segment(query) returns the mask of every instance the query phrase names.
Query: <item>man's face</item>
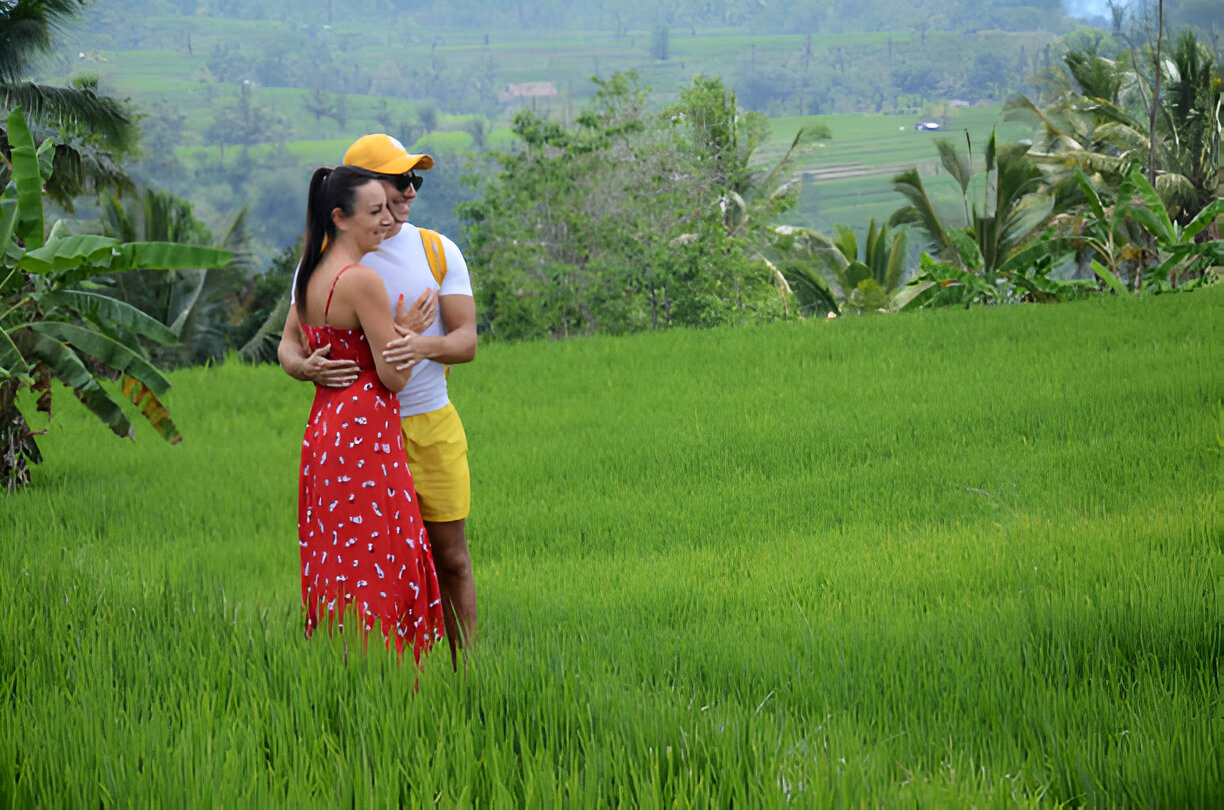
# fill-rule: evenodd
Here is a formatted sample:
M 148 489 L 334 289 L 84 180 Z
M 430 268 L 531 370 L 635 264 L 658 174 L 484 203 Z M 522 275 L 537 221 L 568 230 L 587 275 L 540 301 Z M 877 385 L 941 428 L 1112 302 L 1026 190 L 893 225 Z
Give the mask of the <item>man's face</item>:
M 417 195 L 416 191 L 409 183 L 401 192 L 392 181 L 384 179 L 379 180 L 385 192 L 389 210 L 394 222 L 387 232 L 388 237 L 393 236 L 398 233 L 404 223 L 408 221 L 411 204 Z

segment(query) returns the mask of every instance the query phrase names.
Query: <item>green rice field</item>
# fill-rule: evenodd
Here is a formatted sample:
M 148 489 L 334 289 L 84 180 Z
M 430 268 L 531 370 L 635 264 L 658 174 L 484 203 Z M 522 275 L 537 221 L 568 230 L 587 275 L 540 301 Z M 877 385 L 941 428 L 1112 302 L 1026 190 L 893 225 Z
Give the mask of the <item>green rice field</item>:
M 915 117 L 895 115 L 832 115 L 772 118 L 771 138 L 759 151 L 763 162 L 781 155 L 801 127 L 827 125 L 833 137 L 806 148 L 796 161 L 796 169 L 802 176 L 802 193 L 798 207 L 787 215 L 788 221 L 829 233 L 837 223 L 865 231 L 870 218 L 881 224 L 906 201 L 892 187 L 892 177 L 909 168 L 917 166 L 934 201 L 954 222 L 963 220 L 960 189 L 956 181 L 942 172 L 935 141 L 942 138 L 950 139 L 962 154 L 972 148 L 974 167 L 981 169 L 988 140 L 993 130 L 1000 143 L 1012 143 L 1034 136 L 1033 128 L 1026 122 L 1004 119 L 1001 104 L 971 107 L 949 107 L 923 119 L 941 123 L 942 131 L 928 132 L 914 130 Z
M 450 382 L 470 439 L 475 503 L 469 527 L 480 604 L 480 636 L 463 676 L 436 652 L 420 672 L 352 636 L 303 640 L 295 524 L 297 455 L 311 392 L 273 367 L 222 366 L 176 372 L 167 402 L 186 440 L 169 448 L 142 424 L 133 443 L 110 436 L 61 388 L 33 485 L 0 503 L 0 807 L 1017 807 L 1214 807 L 1224 803 L 1224 696 L 1221 692 L 1224 544 L 1220 494 L 1224 432 L 1224 289 L 1189 294 L 785 323 L 757 327 L 481 347 L 476 363 L 455 369 Z

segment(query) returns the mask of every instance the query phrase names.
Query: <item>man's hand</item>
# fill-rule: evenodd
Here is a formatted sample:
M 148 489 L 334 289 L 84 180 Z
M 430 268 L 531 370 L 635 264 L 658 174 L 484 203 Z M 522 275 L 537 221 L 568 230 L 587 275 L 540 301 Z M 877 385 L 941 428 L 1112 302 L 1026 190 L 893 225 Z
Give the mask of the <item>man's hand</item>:
M 400 295 L 396 305 L 395 318 L 397 326 L 402 327 L 401 334 L 404 330 L 418 334 L 422 333 L 435 322 L 437 315 L 437 290 L 427 289 L 409 306 L 405 308 L 404 295 Z
M 344 388 L 356 381 L 360 368 L 353 360 L 332 360 L 327 358 L 332 346 L 327 344 L 314 351 L 310 355 L 303 359 L 301 371 L 304 378 L 319 385 L 334 388 Z
M 296 307 L 291 307 L 286 318 L 286 322 L 278 349 L 278 359 L 284 371 L 295 379 L 312 382 L 318 385 L 333 388 L 344 388 L 353 383 L 358 376 L 359 366 L 352 360 L 331 360 L 327 358 L 331 348 L 329 344 L 311 352 L 299 321 Z

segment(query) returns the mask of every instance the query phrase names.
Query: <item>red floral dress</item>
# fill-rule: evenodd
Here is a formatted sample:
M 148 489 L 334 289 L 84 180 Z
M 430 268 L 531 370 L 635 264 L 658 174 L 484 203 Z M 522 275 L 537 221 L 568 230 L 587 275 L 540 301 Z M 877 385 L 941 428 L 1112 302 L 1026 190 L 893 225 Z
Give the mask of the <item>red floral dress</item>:
M 344 613 L 354 609 L 367 633 L 379 618 L 385 643 L 389 647 L 393 637 L 398 654 L 410 643 L 416 663 L 444 633 L 443 612 L 433 559 L 405 458 L 397 398 L 378 378 L 370 347 L 362 330 L 302 325 L 312 351 L 330 343 L 330 359 L 352 359 L 361 367 L 357 381 L 342 390 L 318 385 L 304 437 L 301 457 L 298 519 L 302 595 L 308 639 L 318 623 L 321 609 L 343 629 Z M 334 281 L 325 308 L 325 323 L 335 285 Z

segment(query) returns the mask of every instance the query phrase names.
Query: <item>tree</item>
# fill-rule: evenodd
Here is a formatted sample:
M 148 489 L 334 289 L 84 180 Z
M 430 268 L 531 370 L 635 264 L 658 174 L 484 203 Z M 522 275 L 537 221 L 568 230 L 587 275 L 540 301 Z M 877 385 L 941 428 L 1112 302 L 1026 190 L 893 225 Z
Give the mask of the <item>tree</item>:
M 758 117 L 742 115 L 719 80 L 701 79 L 682 91 L 680 101 L 660 114 L 651 112 L 635 73 L 595 81 L 600 89 L 572 128 L 522 110 L 513 125 L 519 146 L 511 153 L 489 153 L 498 170 L 479 173 L 480 199 L 462 206 L 473 259 L 482 269 L 477 301 L 488 332 L 508 338 L 552 337 L 766 320 L 783 314 L 778 279 L 755 242 L 772 213 L 794 202 L 787 171 L 753 168 L 746 164 L 760 138 Z
M 998 145 L 993 131 L 986 147 L 984 173 L 973 174 L 971 154 L 959 154 L 951 141 L 942 138 L 936 142 L 943 168 L 959 183 L 964 211 L 963 223 L 947 223 L 932 203 L 917 169 L 910 169 L 894 177 L 894 186 L 909 202 L 890 216 L 889 225 L 910 224 L 926 236 L 933 255 L 920 258 L 920 273 L 928 282 L 956 284 L 969 293 L 957 303 L 1004 301 L 1026 294 L 1050 292 L 1039 288 L 1048 270 L 1051 257 L 1066 245 L 1051 240 L 1046 232 L 1052 216 L 1070 203 L 1066 193 L 1051 187 L 1041 169 L 1027 157 L 1028 144 Z
M 1063 222 L 1063 229 L 1091 250 L 1093 271 L 1115 292 L 1166 291 L 1185 284 L 1206 281 L 1211 268 L 1224 265 L 1224 244 L 1217 240 L 1196 241 L 1196 237 L 1224 213 L 1224 200 L 1214 200 L 1184 227 L 1174 220 L 1138 165 L 1131 170 L 1110 205 L 1082 171 L 1077 171 L 1076 178 L 1087 200 L 1083 211 Z
M 99 92 L 96 77 L 83 77 L 67 87 L 53 87 L 27 81 L 37 59 L 50 53 L 54 33 L 83 9 L 87 0 L 6 0 L 0 3 L 0 113 L 6 114 L 18 106 L 25 110 L 25 121 L 40 138 L 55 130 L 64 133 L 56 139 L 52 160 L 55 168 L 45 188 L 52 199 L 71 210 L 73 197 L 85 192 L 106 187 L 127 187 L 131 184 L 116 160 L 134 149 L 139 135 L 132 111 L 123 103 Z M 8 155 L 10 146 L 7 132 L 0 126 L 0 154 Z M 0 169 L 0 184 L 9 181 L 5 171 Z
M 662 24 L 655 27 L 652 32 L 650 46 L 650 54 L 653 59 L 661 61 L 666 61 L 669 57 L 669 28 L 666 24 Z
M 983 275 L 992 280 L 1001 269 L 1048 221 L 1055 209 L 1056 195 L 1046 187 L 1045 176 L 1037 165 L 1027 158 L 1028 146 L 1023 144 L 998 145 L 993 131 L 986 146 L 984 175 L 980 175 L 981 194 L 980 203 L 971 197 L 970 188 L 974 181 L 970 154 L 959 154 L 950 140 L 942 138 L 936 142 L 943 168 L 959 183 L 965 214 L 964 226 L 945 224 L 930 200 L 917 170 L 911 168 L 893 178 L 894 189 L 908 199 L 909 203 L 891 214 L 889 224 L 912 224 L 922 230 L 942 257 L 965 264 L 971 263 L 975 253 L 979 258 Z
M 106 377 L 119 377 L 121 395 L 133 402 L 158 433 L 173 444 L 181 436 L 160 400 L 170 383 L 147 359 L 137 336 L 169 344 L 175 338 L 167 327 L 139 310 L 106 294 L 88 281 L 95 276 L 141 268 L 219 267 L 230 260 L 229 252 L 157 242 L 122 242 L 111 237 L 71 234 L 64 222 L 58 222 L 44 235 L 43 195 L 54 147 L 48 140 L 37 149 L 20 107 L 7 115 L 6 128 L 11 144 L 11 159 L 4 161 L 13 181 L 0 197 L 0 243 L 6 247 L 0 255 L 0 480 L 8 490 L 28 482 L 29 465 L 41 461 L 41 454 L 17 401 L 23 389 L 36 395 L 35 409 L 51 414 L 51 380 L 58 379 L 70 387 L 81 402 L 118 436 L 133 436 L 131 420 L 102 383 Z
M 1218 191 L 1219 147 L 1222 126 L 1221 79 L 1212 54 L 1188 29 L 1178 36 L 1172 59 L 1162 60 L 1168 83 L 1158 95 L 1155 85 L 1155 54 L 1151 48 L 1123 53 L 1116 61 L 1089 50 L 1072 50 L 1064 57 L 1064 66 L 1050 70 L 1042 81 L 1050 101 L 1042 107 L 1023 95 L 1008 99 L 1008 116 L 1033 119 L 1041 125 L 1042 139 L 1030 156 L 1053 174 L 1069 181 L 1077 167 L 1090 176 L 1099 176 L 1115 194 L 1135 164 L 1152 167 L 1152 183 L 1176 221 L 1185 225 L 1215 198 Z
M 249 248 L 246 208 L 236 213 L 220 239 L 214 240 L 207 228 L 194 217 L 189 202 L 168 193 L 147 188 L 138 199 L 125 203 L 113 195 L 102 200 L 103 233 L 125 242 L 156 241 L 187 245 L 204 245 L 210 243 L 234 256 L 229 263 L 221 267 L 176 269 L 172 271 L 137 269 L 105 279 L 113 286 L 113 296 L 132 305 L 169 327 L 175 338 L 175 346 L 145 345 L 148 351 L 160 367 L 176 367 L 221 360 L 231 343 L 227 338 L 230 327 L 244 320 L 251 305 L 254 286 L 255 259 Z
M 904 229 L 891 236 L 886 225 L 877 226 L 872 218 L 861 253 L 854 230 L 835 224 L 836 238 L 830 238 L 809 229 L 786 226 L 775 227 L 776 245 L 782 257 L 778 265 L 800 299 L 801 313 L 808 315 L 829 312 L 840 314 L 843 310 L 864 313 L 893 308 L 896 295 L 903 289 L 908 273 L 908 234 Z

